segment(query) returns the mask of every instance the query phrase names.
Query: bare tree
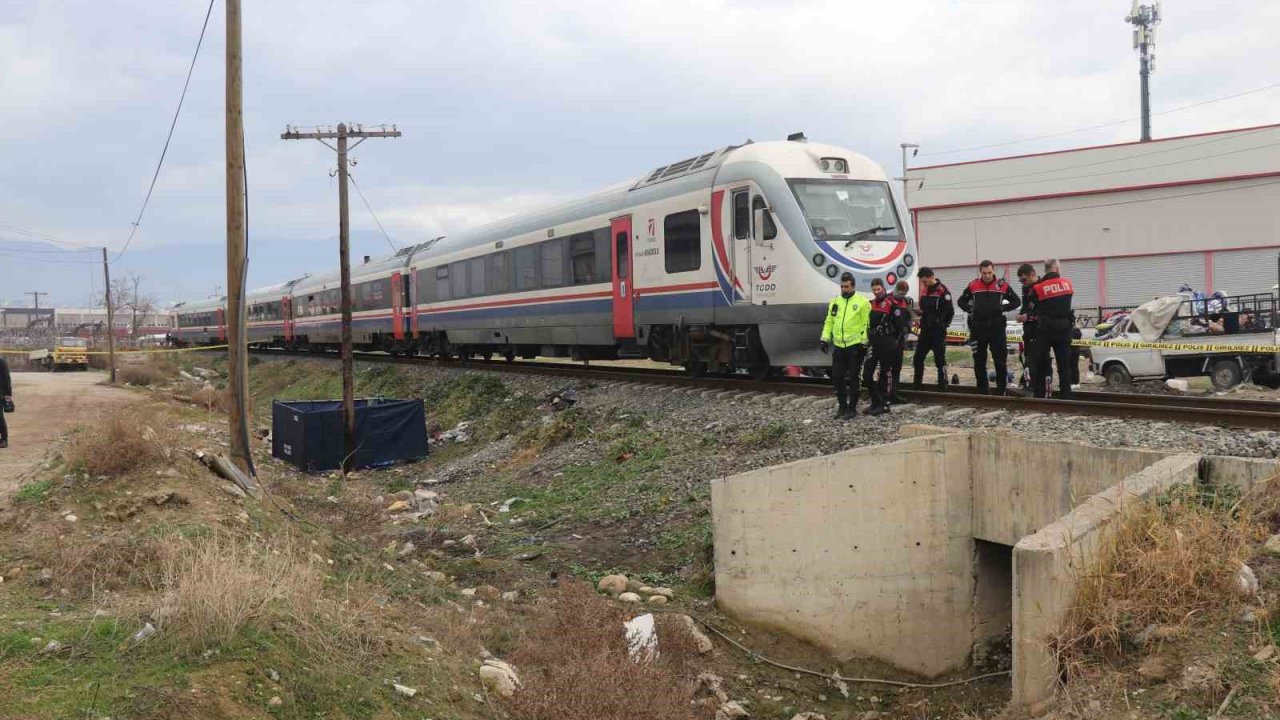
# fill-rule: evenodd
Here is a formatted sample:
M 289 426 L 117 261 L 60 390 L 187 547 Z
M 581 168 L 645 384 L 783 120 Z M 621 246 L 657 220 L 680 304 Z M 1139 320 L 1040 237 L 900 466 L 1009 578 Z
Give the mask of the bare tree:
M 119 313 L 126 313 L 129 318 L 129 336 L 136 339 L 147 317 L 155 314 L 157 306 L 153 297 L 142 294 L 140 289 L 145 276 L 134 273 L 123 277 L 113 279 L 111 285 L 112 300 L 119 318 Z

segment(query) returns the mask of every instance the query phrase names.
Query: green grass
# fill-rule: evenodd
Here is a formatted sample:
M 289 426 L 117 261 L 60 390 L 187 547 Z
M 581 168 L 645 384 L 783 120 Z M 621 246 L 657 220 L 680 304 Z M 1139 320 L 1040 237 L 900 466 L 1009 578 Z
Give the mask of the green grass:
M 14 496 L 15 503 L 34 503 L 42 501 L 52 489 L 54 483 L 52 479 L 46 479 L 22 486 Z
M 744 433 L 740 438 L 740 442 L 746 445 L 758 447 L 772 447 L 780 444 L 790 430 L 784 422 L 774 421 L 762 427 Z

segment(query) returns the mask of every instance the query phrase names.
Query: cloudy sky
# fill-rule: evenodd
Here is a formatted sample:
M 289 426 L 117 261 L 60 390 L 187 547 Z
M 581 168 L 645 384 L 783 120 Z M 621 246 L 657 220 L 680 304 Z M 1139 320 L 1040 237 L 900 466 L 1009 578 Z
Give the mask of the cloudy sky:
M 921 144 L 920 164 L 1136 139 L 1137 120 L 1067 135 L 1064 131 L 1136 117 L 1137 69 L 1124 0 L 1008 0 L 903 2 L 740 0 L 502 2 L 405 0 L 249 2 L 244 13 L 245 122 L 250 194 L 251 285 L 335 267 L 337 216 L 332 153 L 316 142 L 280 141 L 285 124 L 397 123 L 403 138 L 368 141 L 354 152 L 356 180 L 396 245 L 409 244 L 596 189 L 681 158 L 748 139 L 779 139 L 794 131 L 865 153 L 898 174 L 900 141 Z M 0 302 L 21 302 L 28 290 L 50 292 L 44 303 L 80 306 L 101 289 L 100 252 L 51 252 L 67 246 L 33 240 L 34 235 L 121 252 L 154 170 L 208 5 L 204 0 L 6 0 L 0 29 Z M 224 285 L 223 64 L 225 6 L 217 0 L 181 118 L 151 202 L 131 247 L 113 263 L 113 275 L 142 274 L 144 290 L 162 301 L 205 297 Z M 1280 83 L 1279 3 L 1166 1 L 1152 105 L 1159 112 Z M 1280 87 L 1154 117 L 1156 136 L 1280 122 Z M 353 191 L 353 257 L 390 250 Z

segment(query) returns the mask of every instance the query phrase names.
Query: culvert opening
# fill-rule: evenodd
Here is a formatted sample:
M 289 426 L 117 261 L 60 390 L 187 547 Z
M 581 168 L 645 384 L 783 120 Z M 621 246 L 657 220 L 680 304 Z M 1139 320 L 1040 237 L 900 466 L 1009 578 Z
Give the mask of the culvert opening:
M 1013 570 L 1013 546 L 975 538 L 974 567 L 975 571 L 974 588 L 974 641 L 971 663 L 975 669 L 985 672 L 1008 670 L 1011 666 Z

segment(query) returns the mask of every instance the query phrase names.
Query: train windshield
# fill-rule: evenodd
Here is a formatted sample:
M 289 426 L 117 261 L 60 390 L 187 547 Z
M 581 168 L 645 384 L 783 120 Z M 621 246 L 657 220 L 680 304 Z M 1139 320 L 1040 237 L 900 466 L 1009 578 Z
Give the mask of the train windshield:
M 884 182 L 868 181 L 791 179 L 790 184 L 814 236 L 818 240 L 838 241 L 865 240 L 902 241 L 903 233 L 888 185 Z
M 58 339 L 58 344 L 60 347 L 77 348 L 88 348 L 88 343 L 87 339 L 76 337 L 62 337 Z

